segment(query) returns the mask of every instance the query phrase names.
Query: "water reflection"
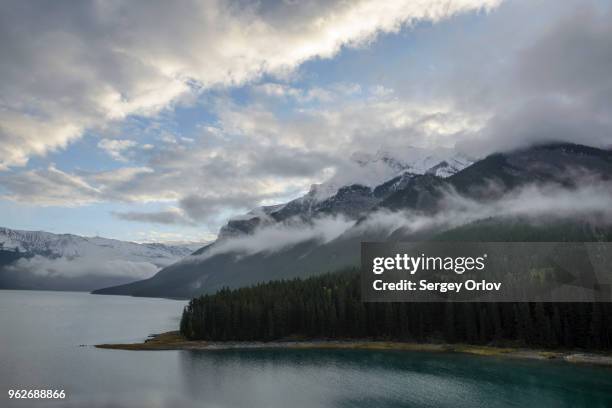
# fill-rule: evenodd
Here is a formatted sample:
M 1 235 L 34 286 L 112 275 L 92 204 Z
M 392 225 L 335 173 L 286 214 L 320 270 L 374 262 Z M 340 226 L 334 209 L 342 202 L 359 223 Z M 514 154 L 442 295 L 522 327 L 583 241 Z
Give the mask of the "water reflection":
M 504 360 L 452 354 L 435 354 L 387 351 L 381 352 L 349 350 L 228 350 L 224 351 L 181 351 L 179 363 L 186 394 L 211 406 L 244 407 L 405 407 L 493 407 L 522 406 L 535 403 L 539 406 L 608 406 L 612 401 L 612 381 L 608 371 L 594 368 L 585 368 L 588 372 L 585 377 L 576 376 L 575 367 L 548 362 Z
M 385 351 L 328 350 L 161 351 L 142 352 L 106 350 L 78 346 L 86 343 L 139 341 L 147 334 L 175 328 L 184 303 L 165 300 L 63 293 L 1 291 L 0 299 L 0 389 L 5 390 L 23 387 L 65 389 L 68 396 L 64 402 L 8 400 L 4 391 L 0 398 L 0 407 L 54 406 L 58 407 L 183 408 L 220 407 L 277 408 L 346 407 L 541 407 L 612 407 L 612 369 L 588 367 L 558 363 L 487 358 L 466 355 Z

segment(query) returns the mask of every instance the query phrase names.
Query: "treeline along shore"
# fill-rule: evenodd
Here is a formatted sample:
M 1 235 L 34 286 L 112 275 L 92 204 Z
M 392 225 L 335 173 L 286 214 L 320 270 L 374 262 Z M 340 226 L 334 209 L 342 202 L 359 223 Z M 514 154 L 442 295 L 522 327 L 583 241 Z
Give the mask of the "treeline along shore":
M 205 295 L 191 300 L 184 310 L 180 325 L 180 332 L 186 339 L 215 342 L 277 341 L 287 339 L 325 339 L 329 340 L 368 339 L 375 341 L 387 341 L 505 346 L 551 349 L 583 349 L 603 351 L 612 351 L 612 304 L 608 303 L 365 303 L 361 301 L 359 272 L 353 269 L 309 278 L 270 282 L 233 290 L 224 289 L 212 295 Z

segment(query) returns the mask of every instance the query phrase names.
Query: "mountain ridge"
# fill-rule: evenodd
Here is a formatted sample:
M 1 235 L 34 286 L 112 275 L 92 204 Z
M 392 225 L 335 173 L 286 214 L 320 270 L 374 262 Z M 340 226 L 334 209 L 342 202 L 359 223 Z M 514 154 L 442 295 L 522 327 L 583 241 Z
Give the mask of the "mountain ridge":
M 124 294 L 142 296 L 190 297 L 212 292 L 226 286 L 239 287 L 273 279 L 312 275 L 356 265 L 359 261 L 359 242 L 366 240 L 417 240 L 428 239 L 440 233 L 445 224 L 437 219 L 446 216 L 449 196 L 466 201 L 471 205 L 493 203 L 507 194 L 524 186 L 532 186 L 545 183 L 570 191 L 583 183 L 582 178 L 589 173 L 602 180 L 609 180 L 612 173 L 612 151 L 571 144 L 550 144 L 522 149 L 511 152 L 493 154 L 444 179 L 428 173 L 388 181 L 376 187 L 351 186 L 339 197 L 347 197 L 350 204 L 360 202 L 354 198 L 373 197 L 378 190 L 375 205 L 368 204 L 363 212 L 354 212 L 355 224 L 331 242 L 323 244 L 314 236 L 296 244 L 276 251 L 241 254 L 235 250 L 223 250 L 223 240 L 216 242 L 197 252 L 197 256 L 190 257 L 163 269 L 152 278 L 124 286 L 99 290 L 94 293 Z M 292 230 L 291 223 L 281 223 L 294 217 L 280 218 L 281 222 L 268 227 L 259 225 L 241 237 L 231 237 L 248 243 L 248 237 L 265 228 L 289 228 L 282 233 L 295 234 L 298 230 Z M 402 227 L 400 218 L 408 210 L 412 217 L 430 217 L 418 229 Z M 390 231 L 368 225 L 372 218 L 389 216 L 392 227 Z M 346 212 L 320 211 L 321 216 L 344 216 Z M 313 218 L 306 217 L 301 229 L 309 228 Z
M 173 263 L 191 254 L 194 250 L 193 246 L 182 246 L 153 243 L 142 244 L 100 237 L 85 237 L 73 234 L 56 234 L 44 231 L 35 231 L 19 230 L 0 227 L 0 288 L 13 289 L 91 290 L 109 283 L 122 283 L 142 279 L 143 274 L 153 273 L 157 270 Z
M 78 252 L 69 253 L 61 250 L 64 249 L 70 249 L 72 243 L 72 251 L 77 251 L 78 243 L 89 243 L 100 246 L 108 246 L 118 248 L 126 245 L 142 248 L 145 250 L 156 251 L 161 254 L 166 253 L 178 256 L 184 256 L 194 251 L 194 244 L 180 245 L 170 245 L 162 243 L 140 243 L 96 236 L 90 237 L 67 233 L 62 233 L 58 234 L 40 230 L 36 231 L 26 230 L 12 229 L 4 227 L 0 227 L 0 249 L 7 250 L 18 250 L 22 252 L 34 252 L 49 251 L 58 256 L 79 256 Z
M 353 155 L 352 159 L 362 167 L 367 168 L 373 163 L 382 163 L 391 170 L 392 176 L 374 185 L 370 183 L 361 181 L 353 181 L 339 186 L 337 181 L 333 179 L 325 183 L 312 185 L 309 191 L 304 195 L 285 203 L 276 205 L 259 207 L 243 215 L 231 218 L 220 230 L 218 238 L 223 239 L 250 233 L 257 228 L 283 221 L 298 216 L 305 221 L 310 220 L 318 215 L 328 215 L 341 214 L 357 219 L 364 213 L 375 207 L 386 194 L 401 188 L 408 181 L 412 178 L 425 175 L 446 178 L 472 164 L 473 160 L 464 155 L 456 153 L 435 156 L 430 150 L 412 148 L 411 151 L 420 151 L 428 153 L 425 158 L 418 160 L 412 159 L 403 161 L 395 157 L 389 152 L 379 151 L 374 155 Z M 395 183 L 384 188 L 379 187 L 395 181 Z

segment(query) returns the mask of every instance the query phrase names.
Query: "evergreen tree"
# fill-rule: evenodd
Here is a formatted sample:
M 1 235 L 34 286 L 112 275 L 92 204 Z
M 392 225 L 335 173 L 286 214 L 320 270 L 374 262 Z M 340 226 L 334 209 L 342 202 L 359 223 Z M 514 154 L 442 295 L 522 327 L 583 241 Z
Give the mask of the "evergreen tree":
M 191 300 L 184 310 L 180 324 L 180 331 L 187 338 L 196 340 L 229 341 L 277 340 L 292 337 L 339 339 L 377 339 L 405 341 L 438 341 L 500 345 L 529 345 L 541 347 L 612 349 L 612 306 L 607 303 L 372 303 L 361 301 L 359 272 L 351 270 L 304 279 L 271 282 L 234 290 L 224 289 L 213 295 L 207 295 Z

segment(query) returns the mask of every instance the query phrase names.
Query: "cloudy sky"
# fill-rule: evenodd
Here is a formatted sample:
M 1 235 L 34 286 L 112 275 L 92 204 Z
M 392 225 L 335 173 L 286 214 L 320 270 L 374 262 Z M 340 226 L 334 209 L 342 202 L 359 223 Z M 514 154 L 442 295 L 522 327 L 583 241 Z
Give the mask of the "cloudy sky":
M 451 148 L 477 156 L 538 141 L 565 140 L 600 146 L 612 146 L 612 12 L 608 1 L 509 0 L 301 1 L 100 1 L 7 1 L 0 3 L 0 225 L 11 228 L 44 230 L 140 241 L 206 240 L 213 238 L 224 219 L 259 205 L 279 203 L 303 194 L 311 185 L 352 170 L 351 153 L 385 150 L 401 156 L 415 147 Z

